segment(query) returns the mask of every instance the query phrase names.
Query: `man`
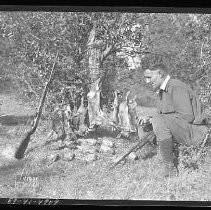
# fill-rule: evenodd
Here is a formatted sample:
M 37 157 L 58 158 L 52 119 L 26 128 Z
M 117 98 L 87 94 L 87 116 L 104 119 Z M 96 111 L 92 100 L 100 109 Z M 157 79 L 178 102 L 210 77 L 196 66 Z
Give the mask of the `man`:
M 156 91 L 158 95 L 158 103 L 157 108 L 158 114 L 151 119 L 150 120 L 152 124 L 154 132 L 156 136 L 159 147 L 160 154 L 163 160 L 164 164 L 163 176 L 166 177 L 170 176 L 174 176 L 177 172 L 175 165 L 174 167 L 173 144 L 174 140 L 179 144 L 188 146 L 200 144 L 204 137 L 207 132 L 207 128 L 205 124 L 205 117 L 203 113 L 201 105 L 198 98 L 193 90 L 186 84 L 176 79 L 172 79 L 167 73 L 166 66 L 162 65 L 157 65 L 152 68 L 144 70 L 144 75 L 146 82 L 152 85 L 154 91 Z M 150 118 L 145 118 L 141 120 L 141 123 L 146 123 Z

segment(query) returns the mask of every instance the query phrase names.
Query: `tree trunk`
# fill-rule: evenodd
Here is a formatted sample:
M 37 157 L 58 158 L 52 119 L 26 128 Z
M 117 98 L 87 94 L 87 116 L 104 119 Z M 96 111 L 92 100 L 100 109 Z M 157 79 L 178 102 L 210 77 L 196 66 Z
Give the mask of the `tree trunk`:
M 88 58 L 89 65 L 90 77 L 93 83 L 95 81 L 99 78 L 100 70 L 100 56 L 101 54 L 99 46 L 101 43 L 101 41 L 96 40 L 96 29 L 94 25 L 93 28 L 90 33 L 88 43 L 89 50 L 88 55 L 89 53 L 89 60 Z
M 99 85 L 100 81 L 100 56 L 101 54 L 99 46 L 100 42 L 96 40 L 96 31 L 95 26 L 94 26 L 90 33 L 88 44 L 89 48 L 89 63 L 90 77 L 92 82 L 90 90 L 88 94 L 87 93 L 88 105 L 88 109 L 89 123 L 89 127 L 92 128 L 96 125 L 100 125 L 101 124 L 100 109 L 100 89 Z
M 119 108 L 119 100 L 117 91 L 114 92 L 115 96 L 113 104 L 112 120 L 114 123 L 118 124 L 119 122 L 118 116 Z
M 99 85 L 100 79 L 99 77 L 92 85 L 90 91 L 87 95 L 88 102 L 88 106 L 89 122 L 89 127 L 92 128 L 96 125 L 100 125 L 102 124 L 102 120 L 100 114 L 102 112 L 100 108 L 100 90 Z
M 88 100 L 88 112 L 90 125 L 90 129 L 94 127 L 94 125 L 99 125 L 106 124 L 109 122 L 104 122 L 109 120 L 106 116 L 102 111 L 100 107 L 100 96 L 101 92 L 100 87 L 105 80 L 107 76 L 108 70 L 103 69 L 103 63 L 106 58 L 112 53 L 113 46 L 105 43 L 101 40 L 97 40 L 96 37 L 96 29 L 95 25 L 94 25 L 90 33 L 89 40 L 88 39 L 89 55 L 89 64 L 90 76 L 92 83 L 90 90 L 90 91 L 87 96 Z

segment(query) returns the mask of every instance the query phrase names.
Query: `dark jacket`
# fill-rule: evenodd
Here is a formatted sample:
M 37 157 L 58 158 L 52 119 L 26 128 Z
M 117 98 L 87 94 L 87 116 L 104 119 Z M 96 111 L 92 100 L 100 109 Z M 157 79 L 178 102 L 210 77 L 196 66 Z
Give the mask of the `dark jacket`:
M 197 95 L 196 94 L 187 84 L 176 79 L 170 79 L 168 83 L 167 84 L 166 89 L 162 91 L 161 96 L 158 103 L 158 112 L 164 114 L 174 114 L 188 121 L 189 123 L 194 124 L 198 124 L 198 125 L 202 124 L 205 119 L 205 117 L 202 106 Z

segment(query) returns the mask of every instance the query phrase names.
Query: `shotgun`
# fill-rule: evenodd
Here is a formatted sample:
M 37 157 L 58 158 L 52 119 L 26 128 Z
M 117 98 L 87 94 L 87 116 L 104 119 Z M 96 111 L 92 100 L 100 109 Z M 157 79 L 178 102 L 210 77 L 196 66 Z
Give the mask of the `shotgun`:
M 50 71 L 50 76 L 45 86 L 41 99 L 36 116 L 32 127 L 26 134 L 25 136 L 16 150 L 15 154 L 15 158 L 18 159 L 22 159 L 29 143 L 31 136 L 36 130 L 42 113 L 42 111 L 46 97 L 49 86 L 51 82 L 54 69 L 56 61 L 57 61 L 58 53 L 59 52 L 57 52 L 53 65 L 51 72 Z
M 135 145 L 118 160 L 114 165 L 109 168 L 110 171 L 112 169 L 117 165 L 123 160 L 133 151 L 137 149 L 138 149 L 142 148 L 145 144 L 155 137 L 155 135 L 153 131 L 150 131 L 146 133 L 142 138 L 140 142 L 139 142 Z

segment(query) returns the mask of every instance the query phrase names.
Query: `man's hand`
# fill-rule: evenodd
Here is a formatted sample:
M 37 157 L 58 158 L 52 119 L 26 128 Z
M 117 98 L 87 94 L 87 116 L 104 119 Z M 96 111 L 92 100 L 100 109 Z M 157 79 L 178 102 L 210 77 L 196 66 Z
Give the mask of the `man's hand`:
M 151 121 L 152 117 L 150 116 L 143 116 L 135 118 L 137 119 L 137 123 L 138 125 L 142 125 L 142 126 L 147 124 L 150 123 L 151 125 Z

